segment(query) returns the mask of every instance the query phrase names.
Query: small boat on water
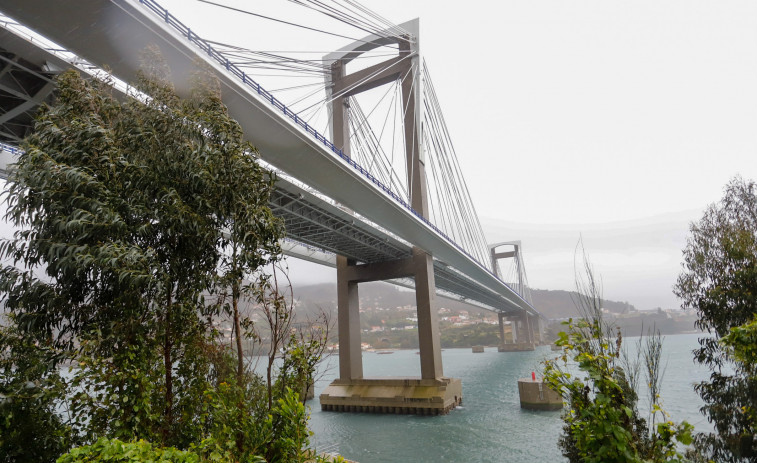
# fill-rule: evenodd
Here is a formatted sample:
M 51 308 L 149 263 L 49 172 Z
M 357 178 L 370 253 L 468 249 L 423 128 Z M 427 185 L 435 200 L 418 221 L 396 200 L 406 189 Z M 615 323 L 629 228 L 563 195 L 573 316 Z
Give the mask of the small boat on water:
M 380 355 L 392 354 L 395 352 L 391 351 L 377 351 L 376 353 Z

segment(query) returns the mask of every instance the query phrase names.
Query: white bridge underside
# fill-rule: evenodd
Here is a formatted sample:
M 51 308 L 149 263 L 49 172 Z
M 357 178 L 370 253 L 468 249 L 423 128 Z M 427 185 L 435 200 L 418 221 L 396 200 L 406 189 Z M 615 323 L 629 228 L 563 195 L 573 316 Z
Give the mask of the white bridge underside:
M 435 278 L 440 294 L 465 300 L 498 312 L 539 314 L 527 302 L 493 274 L 375 185 L 293 121 L 171 28 L 135 0 L 3 0 L 0 6 L 2 12 L 95 65 L 107 67 L 116 76 L 125 81 L 134 81 L 140 65 L 140 52 L 150 45 L 157 45 L 171 68 L 175 86 L 180 94 L 187 94 L 189 80 L 200 59 L 219 78 L 224 100 L 230 113 L 241 125 L 246 136 L 258 149 L 263 160 L 336 202 L 359 213 L 357 217 L 285 179 L 279 181 L 270 205 L 275 214 L 285 220 L 288 237 L 301 243 L 368 263 L 408 257 L 411 252 L 410 242 L 430 253 L 435 259 Z M 2 29 L 0 33 L 0 48 L 15 47 L 12 51 L 32 62 L 61 62 L 56 57 Z M 309 252 L 304 246 L 288 246 L 289 253 L 333 266 L 333 256 L 320 252 Z M 374 226 L 371 222 L 378 224 L 390 234 Z

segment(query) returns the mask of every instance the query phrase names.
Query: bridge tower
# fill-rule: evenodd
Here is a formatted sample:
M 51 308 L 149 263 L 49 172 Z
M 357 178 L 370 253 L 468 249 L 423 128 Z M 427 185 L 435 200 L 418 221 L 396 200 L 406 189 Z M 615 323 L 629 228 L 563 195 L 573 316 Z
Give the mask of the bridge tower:
M 339 345 L 339 378 L 332 383 L 320 397 L 322 408 L 326 410 L 395 413 L 444 414 L 462 401 L 461 380 L 443 377 L 437 313 L 432 307 L 436 291 L 432 255 L 414 245 L 411 255 L 402 259 L 382 262 L 360 263 L 343 256 L 337 256 L 338 327 Z M 363 92 L 401 79 L 401 86 L 406 164 L 410 206 L 424 218 L 428 218 L 427 191 L 423 147 L 420 141 L 421 115 L 420 63 L 418 33 L 419 21 L 416 19 L 398 26 L 408 34 L 398 36 L 394 34 L 371 35 L 325 57 L 325 62 L 330 65 L 331 72 L 327 77 L 326 88 L 331 111 L 331 133 L 334 144 L 350 157 L 349 98 Z M 359 313 L 358 283 L 388 280 L 411 277 L 415 283 L 420 359 L 421 378 L 364 378 L 363 373 Z M 397 44 L 399 56 L 348 74 L 346 65 L 363 53 L 387 44 Z
M 499 319 L 500 339 L 501 343 L 498 350 L 501 352 L 534 350 L 534 345 L 541 341 L 541 325 L 539 317 L 530 315 L 524 312 L 516 316 L 508 317 L 505 313 L 499 312 Z M 515 265 L 516 273 L 516 282 L 510 282 L 514 287 L 515 292 L 525 299 L 529 299 L 525 274 L 525 269 L 522 258 L 522 245 L 520 241 L 509 241 L 489 245 L 492 269 L 497 277 L 501 278 L 498 260 L 512 258 Z M 506 319 L 511 323 L 512 336 L 510 340 L 506 340 L 504 326 Z M 512 246 L 510 251 L 497 251 L 502 246 Z

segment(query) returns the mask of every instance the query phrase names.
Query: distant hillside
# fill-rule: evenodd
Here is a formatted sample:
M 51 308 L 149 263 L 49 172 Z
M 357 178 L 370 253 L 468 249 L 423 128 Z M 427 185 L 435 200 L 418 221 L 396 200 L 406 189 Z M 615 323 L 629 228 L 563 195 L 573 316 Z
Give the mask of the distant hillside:
M 553 290 L 546 290 L 532 289 L 532 297 L 535 308 L 549 318 L 559 318 L 576 317 L 579 313 L 573 300 L 579 295 L 575 291 Z M 627 314 L 631 312 L 635 312 L 636 308 L 628 302 L 622 302 L 607 300 L 602 301 L 603 308 L 612 313 L 617 314 Z
M 359 292 L 361 309 L 372 309 L 376 308 L 393 309 L 408 306 L 414 306 L 415 302 L 414 292 L 386 283 L 365 283 L 360 285 Z M 578 316 L 578 312 L 573 301 L 578 293 L 560 290 L 546 290 L 532 289 L 532 296 L 535 308 L 549 318 L 565 318 Z M 306 313 L 311 313 L 320 309 L 330 313 L 336 311 L 336 283 L 301 286 L 297 286 L 294 290 L 295 297 L 298 301 L 298 307 Z M 436 297 L 436 309 L 444 307 L 455 312 L 466 310 L 475 313 L 492 313 L 465 303 L 441 297 Z M 625 314 L 636 311 L 635 307 L 627 302 L 611 301 L 603 301 L 603 307 L 612 313 Z
M 413 292 L 387 283 L 364 283 L 359 287 L 362 339 L 377 348 L 402 347 L 417 348 L 417 319 L 415 315 L 415 296 Z M 493 312 L 453 300 L 437 297 L 435 305 L 439 313 L 442 343 L 444 347 L 464 347 L 470 344 L 494 345 L 497 337 L 497 316 Z M 663 334 L 671 334 L 695 331 L 696 314 L 675 312 L 639 312 L 631 303 L 604 300 L 601 307 L 611 315 L 606 319 L 622 330 L 624 336 L 637 336 L 653 327 Z M 336 322 L 336 283 L 295 287 L 294 292 L 297 303 L 297 316 L 307 316 L 322 310 L 326 312 L 332 321 Z M 558 290 L 532 290 L 533 306 L 548 318 L 557 320 L 581 316 L 574 302 L 577 297 L 577 292 Z M 560 324 L 553 324 L 548 335 L 551 339 L 562 329 Z
M 367 310 L 379 308 L 392 309 L 415 305 L 415 296 L 414 292 L 391 284 L 378 282 L 360 284 L 359 289 L 360 307 Z M 294 295 L 298 303 L 298 308 L 307 313 L 312 313 L 319 310 L 335 313 L 337 304 L 336 284 L 325 284 L 301 286 L 294 287 Z M 468 310 L 479 311 L 480 309 L 465 303 L 444 298 L 436 298 L 436 309 L 445 308 L 457 311 L 462 310 Z

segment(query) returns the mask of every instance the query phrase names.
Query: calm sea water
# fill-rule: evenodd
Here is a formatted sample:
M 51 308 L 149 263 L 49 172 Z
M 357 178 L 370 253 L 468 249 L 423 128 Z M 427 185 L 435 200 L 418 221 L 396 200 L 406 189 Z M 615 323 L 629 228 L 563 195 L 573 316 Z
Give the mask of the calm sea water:
M 324 375 L 316 384 L 316 399 L 309 402 L 311 409 L 310 427 L 314 434 L 312 441 L 319 452 L 334 452 L 361 463 L 398 462 L 492 462 L 565 461 L 556 444 L 561 429 L 560 412 L 527 411 L 520 408 L 517 390 L 517 378 L 530 376 L 532 371 L 539 371 L 540 360 L 555 354 L 546 347 L 539 347 L 534 352 L 500 353 L 494 348 L 487 348 L 483 354 L 473 354 L 470 349 L 447 349 L 442 353 L 445 376 L 463 378 L 463 405 L 445 416 L 433 417 L 327 412 L 321 412 L 317 397 L 338 374 L 338 357 L 329 358 Z M 662 386 L 663 405 L 674 421 L 687 420 L 699 430 L 709 430 L 708 422 L 697 412 L 702 402 L 692 388 L 692 383 L 708 378 L 707 370 L 693 363 L 691 352 L 697 345 L 698 335 L 678 335 L 665 337 L 663 358 L 668 363 Z M 364 376 L 420 376 L 419 356 L 410 350 L 387 355 L 363 353 Z M 635 339 L 626 339 L 632 352 Z

